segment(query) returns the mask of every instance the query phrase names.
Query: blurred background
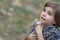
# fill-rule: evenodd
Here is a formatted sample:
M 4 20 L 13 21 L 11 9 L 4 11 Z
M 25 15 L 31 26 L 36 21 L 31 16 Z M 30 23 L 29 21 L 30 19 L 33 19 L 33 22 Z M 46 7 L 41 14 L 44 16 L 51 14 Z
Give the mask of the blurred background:
M 47 1 L 51 2 L 55 2 L 60 3 L 60 0 L 0 0 L 0 40 L 24 40 L 24 38 L 28 35 L 31 30 L 32 25 L 34 22 L 34 20 L 39 19 L 41 10 L 42 10 L 44 3 L 48 2 Z

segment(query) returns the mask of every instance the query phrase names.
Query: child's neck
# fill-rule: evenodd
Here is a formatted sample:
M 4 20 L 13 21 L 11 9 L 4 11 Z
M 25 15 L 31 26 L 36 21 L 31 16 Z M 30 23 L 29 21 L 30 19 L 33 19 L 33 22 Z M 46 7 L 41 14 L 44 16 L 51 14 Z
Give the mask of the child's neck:
M 48 26 L 53 26 L 53 24 L 43 24 L 43 28 L 47 27 Z

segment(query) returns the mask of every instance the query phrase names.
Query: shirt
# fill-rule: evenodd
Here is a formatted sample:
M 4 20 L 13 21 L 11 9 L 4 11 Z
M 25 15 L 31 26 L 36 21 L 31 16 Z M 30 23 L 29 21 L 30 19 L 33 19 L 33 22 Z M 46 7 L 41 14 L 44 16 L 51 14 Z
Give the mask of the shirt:
M 43 32 L 42 30 L 43 34 L 44 40 L 60 40 L 60 31 L 57 27 L 53 25 L 54 26 L 48 25 L 50 26 L 46 26 L 43 30 Z M 32 33 L 34 30 L 35 32 L 33 33 L 36 35 L 37 35 L 36 31 L 35 31 L 35 27 L 38 25 L 35 23 L 32 28 Z M 37 37 L 38 36 L 36 36 L 36 37 Z
M 43 34 L 44 40 L 60 40 L 60 32 L 56 26 L 48 26 L 43 29 Z
M 55 26 L 47 26 L 43 29 L 42 33 L 43 33 L 44 40 L 60 40 L 60 33 L 59 29 Z M 36 31 L 35 30 L 36 25 L 37 26 L 36 22 L 32 27 L 32 31 L 30 32 L 31 34 L 34 30 L 34 34 L 37 35 Z M 27 40 L 27 38 L 24 39 Z M 36 35 L 36 37 L 37 37 L 37 36 Z

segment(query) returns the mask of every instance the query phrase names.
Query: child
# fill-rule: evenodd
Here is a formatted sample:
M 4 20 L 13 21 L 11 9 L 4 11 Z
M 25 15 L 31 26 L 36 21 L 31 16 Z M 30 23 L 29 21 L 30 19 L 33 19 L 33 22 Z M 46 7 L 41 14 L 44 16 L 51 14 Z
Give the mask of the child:
M 50 3 L 50 2 L 48 2 L 44 5 L 44 9 L 42 11 L 40 15 L 40 22 L 41 22 L 41 24 L 39 23 L 38 24 L 35 24 L 36 26 L 33 26 L 34 31 L 32 30 L 31 34 L 28 36 L 28 40 L 60 40 L 60 33 L 58 28 L 60 27 L 60 5 L 55 3 Z M 36 33 L 34 34 L 34 33 Z M 35 34 L 37 34 L 35 35 Z

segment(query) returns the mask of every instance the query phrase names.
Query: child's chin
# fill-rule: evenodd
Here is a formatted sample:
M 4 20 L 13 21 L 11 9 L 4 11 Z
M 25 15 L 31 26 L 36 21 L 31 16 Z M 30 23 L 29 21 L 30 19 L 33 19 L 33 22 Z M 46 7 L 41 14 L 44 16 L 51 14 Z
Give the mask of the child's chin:
M 45 21 L 41 21 L 42 25 L 43 24 L 47 23 Z

